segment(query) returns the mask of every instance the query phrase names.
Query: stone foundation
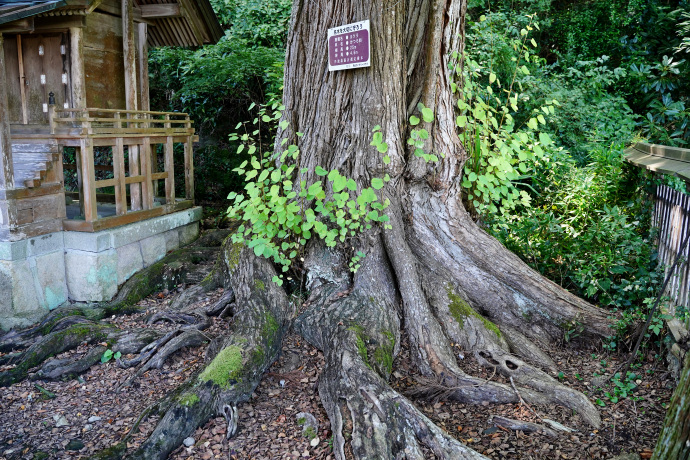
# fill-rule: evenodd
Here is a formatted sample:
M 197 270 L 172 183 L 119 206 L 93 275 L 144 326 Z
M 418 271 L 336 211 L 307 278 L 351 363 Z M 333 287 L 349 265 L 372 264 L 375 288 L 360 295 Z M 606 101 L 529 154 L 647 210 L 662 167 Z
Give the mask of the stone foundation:
M 16 242 L 0 242 L 0 328 L 7 330 L 13 327 L 30 325 L 38 321 L 50 311 L 70 300 L 84 302 L 108 301 L 114 297 L 119 287 L 130 277 L 140 270 L 160 260 L 168 252 L 193 241 L 198 236 L 201 207 L 195 208 L 95 233 L 73 232 L 56 232 Z

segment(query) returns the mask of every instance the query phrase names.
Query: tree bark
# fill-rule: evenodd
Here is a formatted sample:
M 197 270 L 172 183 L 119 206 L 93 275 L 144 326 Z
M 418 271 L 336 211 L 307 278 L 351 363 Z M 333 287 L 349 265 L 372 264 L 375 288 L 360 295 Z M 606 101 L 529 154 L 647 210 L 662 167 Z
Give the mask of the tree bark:
M 665 418 L 664 425 L 652 458 L 656 460 L 672 459 L 685 460 L 690 459 L 690 353 L 687 353 L 685 358 L 684 365 L 678 385 L 672 397 L 668 411 Z

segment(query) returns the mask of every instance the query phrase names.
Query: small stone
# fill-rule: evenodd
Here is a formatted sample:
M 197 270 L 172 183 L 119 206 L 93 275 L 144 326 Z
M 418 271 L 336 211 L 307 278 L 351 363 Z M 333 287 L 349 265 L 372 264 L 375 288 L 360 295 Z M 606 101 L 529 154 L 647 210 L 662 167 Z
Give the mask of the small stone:
M 100 416 L 91 416 L 88 420 L 89 423 L 93 423 L 102 419 Z
M 183 442 L 184 446 L 189 447 L 190 447 L 194 446 L 195 442 L 195 439 L 191 437 L 186 437 Z
M 311 413 L 305 412 L 301 412 L 296 415 L 296 418 L 298 425 L 302 426 L 302 435 L 311 439 L 319 430 L 319 424 L 317 420 Z
M 319 446 L 318 445 L 320 441 L 318 437 L 314 437 L 310 442 L 310 446 L 313 447 Z
M 69 451 L 78 451 L 84 448 L 85 446 L 83 442 L 81 440 L 77 439 L 73 439 L 67 444 L 68 445 L 64 448 Z
M 67 419 L 62 415 L 54 415 L 53 418 L 54 419 L 56 423 L 56 427 L 70 426 L 69 425 L 69 423 Z
M 83 430 L 85 431 L 89 431 L 94 427 L 91 424 L 87 424 L 85 425 Z

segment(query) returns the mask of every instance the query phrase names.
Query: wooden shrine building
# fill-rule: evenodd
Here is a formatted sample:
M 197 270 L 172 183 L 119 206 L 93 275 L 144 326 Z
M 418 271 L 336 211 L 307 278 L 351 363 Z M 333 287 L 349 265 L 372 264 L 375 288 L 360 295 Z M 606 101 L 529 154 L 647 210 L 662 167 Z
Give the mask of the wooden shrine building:
M 108 301 L 129 276 L 197 235 L 200 209 L 194 207 L 193 144 L 195 136 L 192 122 L 186 114 L 151 111 L 149 105 L 148 48 L 158 46 L 198 46 L 217 42 L 223 33 L 208 0 L 0 0 L 0 328 L 29 324 L 66 301 Z M 69 170 L 78 191 L 73 194 L 65 191 L 65 175 Z M 175 151 L 185 153 L 175 165 Z M 66 162 L 67 150 L 74 160 Z M 174 184 L 184 176 L 184 184 Z M 74 205 L 66 206 L 75 197 Z

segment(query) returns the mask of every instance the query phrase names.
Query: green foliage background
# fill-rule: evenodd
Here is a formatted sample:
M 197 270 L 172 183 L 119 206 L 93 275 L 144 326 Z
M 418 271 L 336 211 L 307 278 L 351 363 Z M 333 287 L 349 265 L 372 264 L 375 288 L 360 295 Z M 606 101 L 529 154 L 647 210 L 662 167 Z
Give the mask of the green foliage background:
M 557 106 L 553 113 L 546 111 L 544 125 L 538 128 L 555 142 L 539 144 L 544 153 L 520 164 L 521 176 L 512 175 L 510 185 L 528 196 L 511 206 L 476 207 L 475 171 L 465 169 L 466 207 L 478 212 L 477 219 L 485 228 L 530 265 L 559 284 L 596 304 L 625 313 L 616 330 L 622 338 L 657 293 L 661 279 L 661 267 L 657 267 L 654 234 L 649 221 L 655 184 L 664 182 L 684 190 L 678 179 L 648 176 L 623 161 L 623 149 L 638 139 L 667 145 L 688 146 L 690 140 L 688 108 L 687 47 L 688 1 L 595 0 L 587 2 L 539 0 L 505 1 L 492 2 L 470 1 L 466 48 L 470 70 L 466 69 L 465 92 L 472 84 L 473 98 L 493 104 L 495 113 L 507 112 L 514 120 L 510 133 L 528 138 L 537 126 L 533 115 L 551 104 Z M 499 151 L 499 131 L 487 128 L 480 135 L 489 146 L 482 155 L 488 160 Z M 460 126 L 471 160 L 477 154 L 464 122 Z M 534 47 L 524 47 L 526 31 Z M 652 336 L 662 334 L 657 320 Z M 503 186 L 494 180 L 493 189 Z M 503 82 L 503 88 L 496 86 L 495 81 Z M 458 105 L 464 114 L 466 105 Z

